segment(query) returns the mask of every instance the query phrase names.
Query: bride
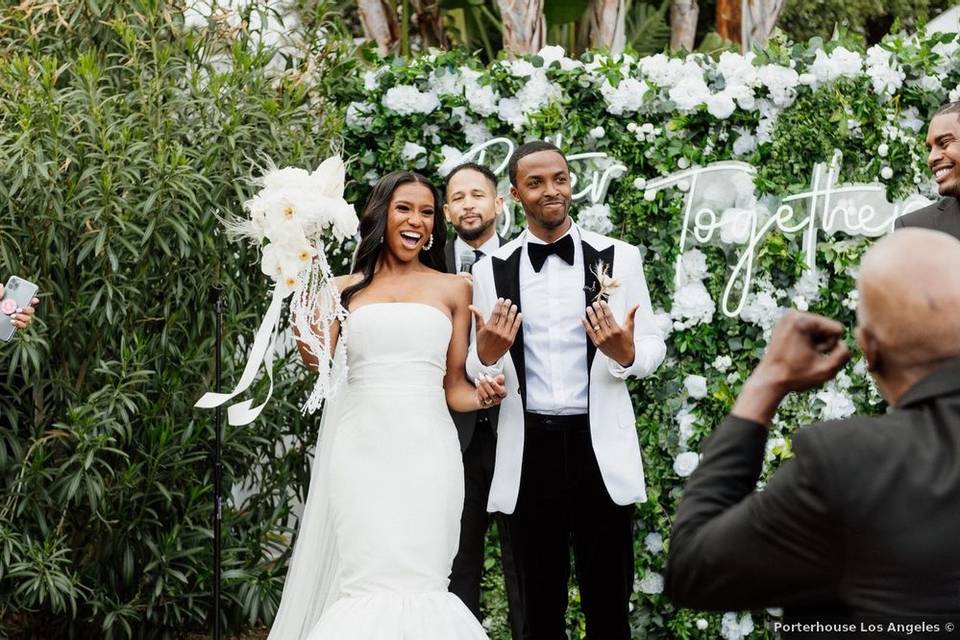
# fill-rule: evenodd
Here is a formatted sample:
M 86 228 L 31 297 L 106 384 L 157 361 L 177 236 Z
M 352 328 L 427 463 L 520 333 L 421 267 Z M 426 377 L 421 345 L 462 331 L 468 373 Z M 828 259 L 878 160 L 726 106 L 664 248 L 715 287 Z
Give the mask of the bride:
M 462 463 L 456 432 L 448 410 L 472 411 L 498 403 L 504 394 L 503 378 L 478 380 L 475 388 L 464 376 L 469 333 L 471 293 L 467 280 L 441 272 L 446 231 L 436 190 L 422 175 L 396 171 L 383 177 L 373 188 L 361 217 L 360 242 L 353 273 L 335 280 L 348 316 L 344 333 L 347 367 L 346 385 L 325 404 L 309 492 L 279 610 L 268 640 L 483 640 L 487 635 L 465 605 L 446 589 L 457 546 L 464 491 Z M 316 367 L 316 358 L 301 343 L 300 352 L 308 366 Z M 330 328 L 336 342 L 341 327 Z

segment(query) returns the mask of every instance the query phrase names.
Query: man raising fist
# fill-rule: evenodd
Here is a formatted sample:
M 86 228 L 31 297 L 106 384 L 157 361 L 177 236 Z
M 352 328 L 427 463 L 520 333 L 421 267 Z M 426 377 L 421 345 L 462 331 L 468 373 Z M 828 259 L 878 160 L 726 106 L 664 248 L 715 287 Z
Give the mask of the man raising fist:
M 475 335 L 466 365 L 470 377 L 505 374 L 507 394 L 499 409 L 497 452 L 488 510 L 505 513 L 515 555 L 526 634 L 528 640 L 554 640 L 567 637 L 565 622 L 572 547 L 588 639 L 629 640 L 629 599 L 634 583 L 633 527 L 634 503 L 647 499 L 633 408 L 624 379 L 651 375 L 665 357 L 665 344 L 655 328 L 638 248 L 579 228 L 570 218 L 571 180 L 565 156 L 553 144 L 534 142 L 521 145 L 508 162 L 513 197 L 524 209 L 528 230 L 473 266 Z

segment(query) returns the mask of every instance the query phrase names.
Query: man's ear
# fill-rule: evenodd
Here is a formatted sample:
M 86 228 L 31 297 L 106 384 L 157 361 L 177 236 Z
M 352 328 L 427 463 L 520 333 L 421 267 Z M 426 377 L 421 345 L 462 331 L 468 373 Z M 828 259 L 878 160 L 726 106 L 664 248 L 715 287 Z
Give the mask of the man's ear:
M 498 194 L 495 198 L 495 215 L 499 215 L 503 212 L 504 198 Z
M 866 360 L 868 370 L 872 373 L 877 373 L 881 371 L 883 365 L 881 351 L 878 343 L 875 337 L 870 330 L 861 326 L 857 326 L 855 333 L 857 342 Z
M 516 187 L 512 186 L 511 185 L 510 193 L 512 198 L 518 203 L 522 203 L 519 192 Z
M 450 209 L 448 204 L 444 202 L 443 206 L 443 210 L 446 221 L 451 224 L 453 223 L 450 216 Z

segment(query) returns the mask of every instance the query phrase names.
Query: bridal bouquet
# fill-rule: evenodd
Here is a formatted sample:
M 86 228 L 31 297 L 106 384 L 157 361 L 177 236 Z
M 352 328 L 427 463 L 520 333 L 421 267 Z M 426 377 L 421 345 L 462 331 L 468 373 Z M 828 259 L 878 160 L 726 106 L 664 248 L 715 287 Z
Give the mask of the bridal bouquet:
M 252 383 L 261 364 L 265 365 L 270 383 L 267 399 L 255 408 L 251 399 L 228 406 L 228 420 L 231 425 L 248 424 L 259 415 L 272 394 L 273 345 L 277 336 L 283 301 L 290 296 L 291 318 L 299 339 L 317 360 L 318 378 L 304 409 L 315 412 L 340 380 L 333 380 L 333 347 L 330 329 L 334 321 L 346 318 L 326 255 L 326 242 L 331 239 L 339 244 L 356 235 L 359 222 L 354 207 L 343 199 L 345 168 L 339 155 L 327 159 L 313 172 L 294 167 L 271 168 L 259 179 L 262 189 L 243 205 L 250 217 L 226 221 L 227 230 L 262 247 L 261 271 L 274 281 L 272 300 L 254 339 L 250 355 L 240 380 L 231 393 L 207 393 L 194 405 L 205 409 L 220 406 L 247 390 Z

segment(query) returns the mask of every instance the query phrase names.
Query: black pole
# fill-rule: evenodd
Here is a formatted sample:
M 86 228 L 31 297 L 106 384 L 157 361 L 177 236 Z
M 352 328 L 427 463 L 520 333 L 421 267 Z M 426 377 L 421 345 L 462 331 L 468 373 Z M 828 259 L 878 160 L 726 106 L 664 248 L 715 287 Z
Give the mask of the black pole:
M 222 473 L 222 407 L 218 406 L 215 410 L 215 442 L 213 455 L 214 479 L 214 570 L 213 593 L 214 602 L 213 613 L 213 640 L 222 640 L 221 611 L 221 534 L 222 512 L 222 489 L 221 485 Z M 222 393 L 222 378 L 221 362 L 222 358 L 222 343 L 223 285 L 215 284 L 212 290 L 215 313 L 215 392 Z

